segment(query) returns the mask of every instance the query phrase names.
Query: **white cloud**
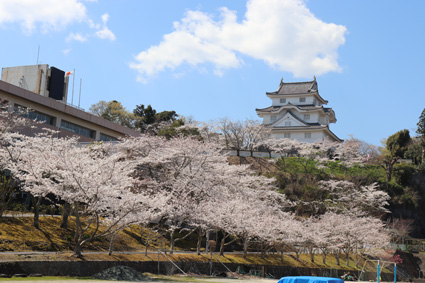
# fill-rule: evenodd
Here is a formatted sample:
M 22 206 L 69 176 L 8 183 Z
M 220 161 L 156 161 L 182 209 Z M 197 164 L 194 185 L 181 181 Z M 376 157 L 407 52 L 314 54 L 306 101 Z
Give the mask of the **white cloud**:
M 61 52 L 65 55 L 68 55 L 72 49 L 70 48 L 68 49 L 66 49 Z
M 117 40 L 115 35 L 106 25 L 109 19 L 109 14 L 106 13 L 102 15 L 103 28 L 97 31 L 96 34 L 97 37 L 103 39 L 107 39 L 111 41 Z M 97 25 L 92 25 L 96 28 L 99 29 L 99 26 Z
M 91 19 L 88 19 L 87 22 L 90 28 L 95 29 L 100 29 L 100 24 L 93 23 L 95 22 Z
M 96 32 L 96 36 L 99 38 L 104 39 L 110 39 L 108 40 L 112 41 L 116 40 L 116 37 L 112 31 L 110 30 L 105 26 L 106 27 L 102 27 L 104 28 Z
M 31 34 L 34 30 L 39 29 L 43 32 L 63 29 L 72 24 L 78 22 L 85 22 L 91 29 L 95 30 L 89 35 L 83 35 L 79 32 L 69 34 L 66 39 L 67 42 L 75 40 L 81 42 L 87 41 L 89 37 L 96 37 L 113 41 L 117 39 L 115 35 L 107 26 L 110 14 L 104 13 L 101 18 L 103 24 L 97 24 L 87 16 L 87 9 L 81 0 L 0 0 L 0 25 L 5 26 L 13 24 L 20 24 L 23 31 L 27 34 Z M 97 0 L 83 0 L 86 2 L 97 2 Z
M 109 14 L 106 13 L 101 16 L 103 24 L 106 25 L 107 21 L 108 23 L 109 18 Z
M 87 36 L 85 36 L 79 33 L 71 33 L 67 36 L 66 40 L 67 42 L 74 41 L 72 40 L 83 42 L 87 41 Z
M 74 22 L 80 22 L 86 18 L 86 7 L 77 0 L 5 0 L 0 0 L 0 24 L 5 25 L 9 24 L 20 23 L 24 32 L 30 34 L 37 26 L 44 32 L 51 30 L 59 30 Z
M 225 69 L 240 67 L 244 62 L 237 56 L 242 54 L 265 62 L 269 65 L 280 70 L 291 72 L 297 77 L 304 77 L 323 74 L 328 72 L 341 70 L 337 60 L 338 56 L 337 50 L 345 41 L 346 27 L 330 23 L 326 23 L 318 19 L 312 14 L 301 0 L 248 0 L 247 5 L 247 11 L 242 22 L 237 22 L 236 12 L 221 7 L 219 21 L 214 20 L 213 16 L 199 11 L 188 11 L 183 19 L 174 23 L 174 32 L 165 35 L 160 43 L 151 47 L 135 56 L 135 62 L 129 66 L 139 71 L 138 81 L 144 82 L 166 69 L 173 70 L 183 64 L 188 64 L 197 67 L 202 64 L 213 64 L 216 75 L 222 75 Z

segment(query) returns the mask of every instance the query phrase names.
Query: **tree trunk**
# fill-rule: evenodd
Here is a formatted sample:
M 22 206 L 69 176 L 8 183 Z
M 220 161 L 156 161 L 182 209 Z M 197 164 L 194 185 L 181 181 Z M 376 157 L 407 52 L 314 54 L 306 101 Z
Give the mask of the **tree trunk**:
M 200 252 L 202 240 L 203 234 L 202 229 L 198 229 L 198 233 L 197 248 L 197 255 L 199 255 L 202 253 Z
M 246 259 L 249 245 L 249 239 L 247 238 L 246 237 L 243 241 L 243 258 Z
M 264 259 L 266 255 L 267 250 L 265 244 L 263 243 L 262 242 L 260 246 L 261 252 L 261 258 Z
M 71 209 L 71 205 L 70 204 L 66 202 L 64 205 L 63 209 L 62 220 L 60 227 L 65 229 L 68 228 L 68 221 Z
M 34 213 L 33 226 L 37 229 L 39 229 L 39 212 L 41 200 L 41 197 L 34 197 Z
M 74 248 L 74 254 L 78 257 L 82 257 L 82 247 L 79 242 L 76 242 Z
M 227 233 L 225 232 L 223 232 L 223 237 L 220 243 L 220 256 L 224 256 L 224 251 L 225 241 L 227 237 Z
M 315 263 L 314 262 L 314 258 L 315 260 L 314 256 L 315 252 L 314 254 L 314 247 L 309 247 L 308 249 L 310 254 L 311 260 L 311 262 Z
M 281 254 L 281 262 L 284 263 L 284 250 L 282 247 Z
M 79 209 L 78 203 L 76 202 L 74 203 L 75 215 L 76 227 L 74 239 L 74 254 L 80 257 L 82 256 L 82 252 L 81 239 L 82 238 L 81 231 L 81 226 L 78 209 Z
M 173 254 L 175 241 L 174 238 L 174 229 L 170 234 L 170 254 Z
M 148 246 L 146 243 L 145 248 L 145 256 L 149 255 L 148 254 Z
M 398 159 L 396 156 L 389 161 L 385 161 L 386 168 L 386 174 L 387 182 L 390 182 L 392 178 L 392 174 L 394 165 Z
M 322 251 L 323 263 L 324 264 L 326 265 L 326 259 L 327 253 L 326 253 Z
M 282 161 L 283 165 L 283 171 L 286 172 L 286 165 L 285 160 L 283 156 L 281 156 Z
M 109 250 L 108 255 L 111 256 L 112 254 L 114 241 L 116 236 L 118 233 L 118 231 L 113 233 L 112 232 L 109 246 Z
M 348 251 L 344 254 L 346 254 L 346 264 L 348 268 L 349 265 L 349 251 Z
M 340 255 L 338 251 L 335 255 L 338 267 L 339 265 L 340 267 L 340 260 L 339 255 Z
M 298 261 L 299 261 L 300 256 L 300 252 L 299 251 L 295 251 L 296 255 L 297 262 Z

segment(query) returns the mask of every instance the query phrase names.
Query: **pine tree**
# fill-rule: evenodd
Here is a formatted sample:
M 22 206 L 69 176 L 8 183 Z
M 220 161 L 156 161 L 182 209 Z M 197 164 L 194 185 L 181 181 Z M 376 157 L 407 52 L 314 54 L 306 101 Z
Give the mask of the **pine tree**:
M 419 122 L 417 124 L 418 128 L 416 132 L 419 135 L 423 137 L 425 137 L 425 107 L 421 114 L 419 118 Z

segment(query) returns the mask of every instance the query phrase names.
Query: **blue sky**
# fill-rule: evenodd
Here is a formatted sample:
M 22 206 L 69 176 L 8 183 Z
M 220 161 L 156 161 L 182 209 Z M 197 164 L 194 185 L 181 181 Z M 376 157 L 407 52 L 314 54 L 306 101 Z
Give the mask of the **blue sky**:
M 130 112 L 139 104 L 151 105 L 159 111 L 168 110 L 203 121 L 227 117 L 234 120 L 257 119 L 255 109 L 269 106 L 271 102 L 264 92 L 276 90 L 281 78 L 286 82 L 312 80 L 316 74 L 320 95 L 329 101 L 328 106 L 334 109 L 338 121 L 330 129 L 341 138 L 345 139 L 352 135 L 367 142 L 379 145 L 380 140 L 402 129 L 408 129 L 414 134 L 418 118 L 425 106 L 425 18 L 425 1 L 300 0 L 237 0 L 225 1 L 127 0 L 123 1 L 101 0 L 3 0 L 0 1 L 1 67 L 5 67 L 36 64 L 39 45 L 39 62 L 67 71 L 76 70 L 73 104 L 78 104 L 79 81 L 82 77 L 82 93 L 80 106 L 86 109 L 100 100 L 119 100 Z

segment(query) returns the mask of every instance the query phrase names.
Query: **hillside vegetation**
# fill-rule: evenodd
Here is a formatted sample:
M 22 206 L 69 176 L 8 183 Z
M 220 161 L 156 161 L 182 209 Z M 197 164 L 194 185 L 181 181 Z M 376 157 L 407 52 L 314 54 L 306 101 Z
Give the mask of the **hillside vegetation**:
M 40 218 L 41 229 L 33 228 L 31 217 L 11 217 L 3 218 L 0 224 L 0 251 L 28 252 L 20 254 L 14 254 L 4 253 L 0 254 L 0 261 L 24 261 L 28 260 L 35 261 L 57 261 L 61 260 L 70 261 L 80 260 L 95 261 L 164 261 L 171 260 L 175 262 L 189 261 L 200 262 L 209 262 L 211 258 L 210 253 L 203 253 L 199 256 L 195 253 L 187 254 L 178 252 L 174 254 L 158 254 L 158 249 L 168 249 L 169 241 L 165 238 L 160 238 L 148 248 L 149 252 L 145 255 L 145 246 L 141 243 L 140 237 L 147 237 L 147 231 L 135 226 L 122 230 L 116 238 L 112 255 L 108 255 L 109 243 L 108 238 L 99 238 L 89 244 L 86 249 L 89 253 L 80 258 L 72 254 L 73 247 L 72 238 L 74 234 L 75 224 L 72 217 L 67 229 L 59 228 L 60 222 L 60 217 L 44 216 Z M 297 267 L 354 270 L 361 270 L 364 263 L 363 259 L 356 264 L 354 254 L 350 260 L 349 267 L 344 264 L 338 266 L 336 260 L 333 256 L 329 256 L 325 264 L 323 264 L 321 255 L 317 254 L 314 263 L 308 254 L 302 254 L 298 261 L 292 253 L 284 255 L 283 263 L 279 254 L 270 254 L 263 258 L 258 254 L 249 254 L 245 259 L 242 254 L 225 253 L 223 257 L 217 254 L 212 257 L 213 262 L 232 263 L 243 265 L 276 265 Z M 181 251 L 189 251 L 194 249 L 194 241 L 188 241 L 176 248 Z M 377 268 L 372 262 L 365 266 L 366 271 L 374 272 Z M 58 253 L 30 254 L 31 251 L 57 252 Z M 137 254 L 115 253 L 117 252 L 138 252 Z

